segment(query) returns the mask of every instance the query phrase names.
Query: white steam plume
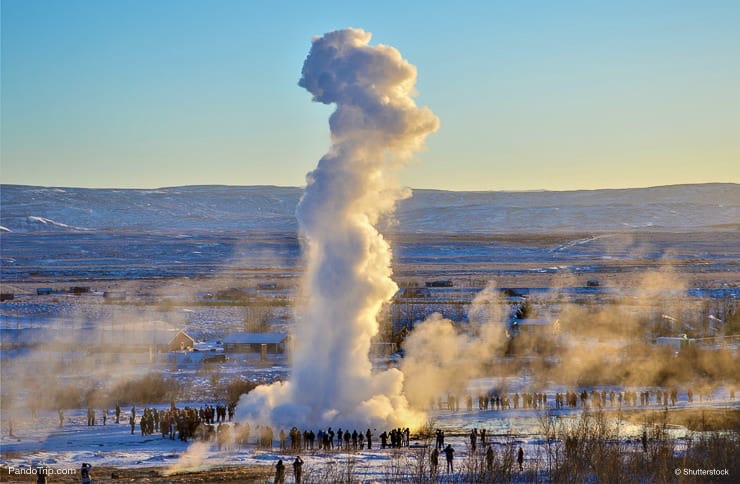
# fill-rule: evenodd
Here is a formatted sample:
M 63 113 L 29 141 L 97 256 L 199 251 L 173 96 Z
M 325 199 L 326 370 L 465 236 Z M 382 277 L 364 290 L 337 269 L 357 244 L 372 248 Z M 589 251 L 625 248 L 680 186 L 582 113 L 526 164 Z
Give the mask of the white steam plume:
M 459 396 L 467 392 L 467 386 L 470 379 L 484 375 L 487 368 L 494 358 L 501 356 L 507 343 L 506 322 L 508 305 L 501 297 L 494 283 L 489 283 L 485 289 L 475 296 L 468 311 L 469 324 L 459 326 L 438 314 L 434 314 L 421 323 L 417 324 L 404 342 L 405 356 L 400 366 L 406 378 L 405 393 L 413 406 L 420 407 L 427 405 L 430 400 L 451 393 Z
M 390 246 L 375 227 L 380 217 L 390 213 L 404 193 L 394 181 L 397 169 L 416 151 L 422 148 L 425 137 L 438 128 L 438 119 L 428 108 L 418 108 L 413 100 L 416 69 L 394 48 L 382 45 L 370 46 L 371 34 L 359 29 L 346 29 L 328 33 L 313 40 L 310 52 L 304 64 L 299 85 L 311 92 L 314 101 L 338 106 L 330 118 L 332 148 L 307 177 L 307 187 L 297 210 L 300 229 L 305 239 L 307 265 L 303 285 L 304 306 L 297 309 L 300 318 L 296 329 L 292 376 L 290 382 L 260 387 L 242 398 L 237 413 L 238 418 L 289 425 L 394 425 L 415 426 L 422 423 L 423 416 L 410 409 L 403 392 L 403 374 L 395 369 L 372 374 L 368 354 L 371 339 L 378 331 L 377 317 L 382 305 L 390 300 L 398 288 L 392 279 Z

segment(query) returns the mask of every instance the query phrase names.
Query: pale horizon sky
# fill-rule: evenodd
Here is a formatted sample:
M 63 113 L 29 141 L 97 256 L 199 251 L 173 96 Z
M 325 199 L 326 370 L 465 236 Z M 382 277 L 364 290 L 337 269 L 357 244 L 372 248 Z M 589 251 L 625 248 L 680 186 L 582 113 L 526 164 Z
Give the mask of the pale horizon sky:
M 145 188 L 208 184 L 304 186 L 305 176 L 329 147 L 328 117 L 333 108 L 311 102 L 310 94 L 296 85 L 313 36 L 345 27 L 359 27 L 373 34 L 372 44 L 392 45 L 418 69 L 416 104 L 428 107 L 440 117 L 441 129 L 427 139 L 427 149 L 402 173 L 402 182 L 410 187 L 458 190 L 560 190 L 639 187 L 692 183 L 740 181 L 740 2 L 627 1 L 435 2 L 296 2 L 161 0 L 0 0 L 2 27 L 0 183 L 107 188 Z

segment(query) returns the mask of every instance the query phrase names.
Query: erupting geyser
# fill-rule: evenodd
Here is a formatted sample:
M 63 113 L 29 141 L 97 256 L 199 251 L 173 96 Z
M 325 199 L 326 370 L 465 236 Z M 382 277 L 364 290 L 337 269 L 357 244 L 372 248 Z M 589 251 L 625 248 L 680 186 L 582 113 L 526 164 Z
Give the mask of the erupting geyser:
M 379 373 L 372 373 L 368 354 L 371 339 L 378 331 L 377 316 L 383 304 L 390 300 L 398 288 L 391 278 L 391 249 L 375 226 L 380 217 L 390 213 L 404 192 L 395 181 L 396 170 L 421 147 L 426 136 L 438 128 L 438 119 L 428 108 L 418 108 L 412 100 L 417 69 L 404 59 L 396 49 L 388 46 L 369 46 L 371 34 L 359 29 L 346 29 L 329 33 L 313 40 L 310 52 L 304 64 L 299 85 L 307 89 L 315 101 L 338 106 L 330 118 L 332 147 L 308 176 L 306 189 L 297 209 L 300 230 L 305 240 L 306 270 L 302 290 L 304 303 L 297 310 L 299 321 L 296 328 L 291 378 L 289 382 L 259 387 L 241 399 L 237 414 L 238 418 L 285 425 L 394 425 L 413 426 L 422 423 L 423 416 L 410 408 L 403 392 L 403 373 L 394 369 Z

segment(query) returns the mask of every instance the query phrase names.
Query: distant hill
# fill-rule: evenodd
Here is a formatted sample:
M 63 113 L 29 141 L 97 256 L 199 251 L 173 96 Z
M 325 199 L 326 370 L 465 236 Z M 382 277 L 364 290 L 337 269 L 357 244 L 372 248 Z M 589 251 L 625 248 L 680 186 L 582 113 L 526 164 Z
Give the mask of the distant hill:
M 574 231 L 655 230 L 681 231 L 686 230 L 723 230 L 740 228 L 740 184 L 711 184 L 681 185 L 634 189 L 510 192 L 460 192 L 433 190 L 415 190 L 412 198 L 400 202 L 393 224 L 385 228 L 404 233 L 492 233 Z M 263 186 L 188 186 L 157 189 L 110 189 L 56 188 L 15 185 L 0 185 L 0 232 L 41 232 L 120 231 L 166 233 L 217 231 L 222 232 L 275 231 L 294 231 L 298 228 L 294 213 L 302 192 L 302 188 Z

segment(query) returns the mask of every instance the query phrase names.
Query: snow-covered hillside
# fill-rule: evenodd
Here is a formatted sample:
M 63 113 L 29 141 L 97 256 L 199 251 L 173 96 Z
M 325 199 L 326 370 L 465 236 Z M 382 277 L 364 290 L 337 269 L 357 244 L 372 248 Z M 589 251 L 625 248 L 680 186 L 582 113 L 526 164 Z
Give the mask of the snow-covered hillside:
M 0 224 L 14 232 L 104 230 L 117 230 L 152 232 L 191 231 L 227 231 L 256 229 L 277 230 L 294 230 L 296 225 L 294 211 L 301 193 L 299 188 L 257 187 L 193 186 L 150 190 L 116 189 L 49 188 L 3 184 L 0 188 Z
M 431 190 L 415 190 L 413 197 L 400 203 L 392 226 L 394 230 L 407 233 L 451 232 L 456 233 L 509 233 L 539 231 L 591 231 L 647 228 L 653 230 L 680 230 L 734 228 L 740 223 L 740 184 L 701 184 L 632 189 L 556 192 L 458 192 Z M 295 208 L 302 194 L 302 188 L 263 186 L 191 186 L 154 189 L 108 189 L 52 188 L 3 184 L 0 188 L 0 227 L 13 232 L 77 232 L 82 231 L 183 232 L 238 232 L 254 230 L 296 230 Z

